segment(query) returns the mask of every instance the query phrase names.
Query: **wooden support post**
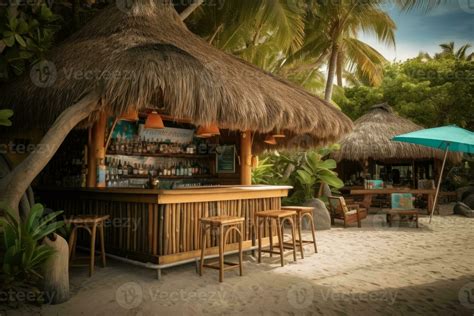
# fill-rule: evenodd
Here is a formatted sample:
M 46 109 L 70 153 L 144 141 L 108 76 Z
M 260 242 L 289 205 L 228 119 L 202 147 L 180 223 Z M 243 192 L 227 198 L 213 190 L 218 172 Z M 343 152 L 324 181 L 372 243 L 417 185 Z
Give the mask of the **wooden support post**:
M 89 131 L 88 148 L 89 146 L 88 155 L 88 166 L 87 183 L 87 187 L 91 188 L 96 187 L 97 165 L 97 160 L 105 158 L 105 136 L 107 120 L 107 115 L 104 113 L 102 113 L 97 121 Z
M 250 131 L 246 131 L 241 133 L 241 145 L 240 143 L 241 149 L 240 153 L 241 159 L 241 185 L 251 185 L 252 159 L 252 135 Z

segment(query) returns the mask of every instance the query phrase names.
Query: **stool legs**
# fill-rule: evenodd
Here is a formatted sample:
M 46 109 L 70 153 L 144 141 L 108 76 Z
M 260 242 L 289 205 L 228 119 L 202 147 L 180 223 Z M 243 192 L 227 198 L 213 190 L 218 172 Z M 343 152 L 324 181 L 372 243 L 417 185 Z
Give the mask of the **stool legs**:
M 223 282 L 224 274 L 224 247 L 225 243 L 224 234 L 224 226 L 220 226 L 218 229 L 219 235 L 219 268 L 220 266 L 219 273 L 219 282 Z
M 201 254 L 200 267 L 199 272 L 201 277 L 203 275 L 204 261 L 204 257 L 206 246 L 206 240 L 207 228 L 202 224 L 200 225 L 201 233 Z
M 257 226 L 258 244 L 258 263 L 261 263 L 262 243 L 262 236 L 261 229 L 260 225 L 261 219 L 257 217 Z
M 73 227 L 69 239 L 69 261 L 71 261 L 74 259 L 75 255 L 75 251 L 77 236 L 77 227 Z
M 273 257 L 273 234 L 272 223 L 272 219 L 270 219 L 269 224 L 269 233 L 270 249 L 270 257 Z M 265 221 L 266 223 L 266 218 Z
M 303 217 L 301 217 L 298 215 L 297 214 L 297 219 L 299 243 L 300 250 L 301 254 L 301 258 L 304 259 L 304 250 L 303 246 L 302 231 L 302 221 Z
M 316 231 L 315 228 L 314 221 L 312 215 L 308 215 L 309 221 L 310 219 L 311 229 L 313 240 L 315 252 L 316 253 L 318 252 L 317 247 L 316 237 L 315 232 Z
M 106 262 L 105 245 L 105 240 L 104 229 L 104 225 L 102 224 L 101 223 L 100 227 L 101 251 L 102 263 L 103 267 L 106 267 Z
M 293 216 L 291 220 L 292 230 L 292 235 L 293 251 L 293 255 L 295 263 L 297 261 L 296 248 L 296 226 L 295 228 L 296 220 L 296 216 Z M 301 252 L 302 250 L 302 243 L 300 243 L 301 245 Z
M 240 231 L 239 248 L 239 268 L 240 276 L 243 276 L 243 233 L 244 229 L 243 222 L 240 226 Z
M 278 230 L 278 238 L 280 250 L 280 254 L 281 264 L 282 268 L 284 265 L 284 256 L 283 258 L 284 250 L 283 239 L 283 235 L 282 228 L 283 230 L 282 224 L 280 220 L 277 220 Z
M 92 275 L 94 271 L 95 261 L 95 248 L 96 238 L 97 228 L 97 224 L 93 224 L 92 229 L 91 236 L 90 255 L 90 263 L 89 276 L 93 276 Z

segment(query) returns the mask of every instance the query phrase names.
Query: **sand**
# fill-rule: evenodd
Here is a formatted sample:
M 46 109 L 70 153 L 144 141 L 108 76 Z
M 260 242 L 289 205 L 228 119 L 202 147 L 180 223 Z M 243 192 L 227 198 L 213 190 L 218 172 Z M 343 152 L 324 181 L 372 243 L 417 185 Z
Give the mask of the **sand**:
M 292 263 L 292 255 L 286 255 L 286 266 L 280 267 L 278 258 L 270 258 L 264 253 L 263 264 L 257 264 L 250 254 L 245 256 L 244 277 L 239 277 L 236 271 L 226 272 L 224 283 L 218 283 L 218 271 L 207 269 L 202 278 L 196 273 L 194 263 L 164 270 L 162 280 L 156 280 L 154 271 L 110 260 L 107 268 L 97 268 L 93 278 L 87 278 L 87 268 L 73 268 L 71 275 L 72 297 L 68 302 L 57 306 L 30 307 L 15 311 L 8 311 L 5 315 L 30 315 L 34 314 L 51 315 L 198 315 L 202 314 L 251 315 L 311 315 L 315 314 L 334 315 L 474 315 L 474 219 L 455 216 L 436 216 L 430 226 L 426 217 L 420 219 L 421 228 L 403 227 L 388 228 L 384 225 L 382 216 L 370 215 L 363 223 L 363 228 L 352 227 L 346 229 L 339 227 L 317 233 L 319 253 L 315 254 L 311 245 L 305 247 L 305 258 Z

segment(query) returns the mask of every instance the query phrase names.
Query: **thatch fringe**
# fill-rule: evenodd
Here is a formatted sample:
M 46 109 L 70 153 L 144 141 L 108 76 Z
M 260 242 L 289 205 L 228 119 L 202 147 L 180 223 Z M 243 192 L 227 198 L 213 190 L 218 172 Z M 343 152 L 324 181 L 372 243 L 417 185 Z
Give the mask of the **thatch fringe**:
M 334 158 L 338 161 L 345 160 L 364 161 L 370 158 L 376 160 L 391 160 L 395 159 L 404 160 L 429 159 L 433 158 L 438 159 L 443 159 L 443 152 L 432 148 L 401 142 L 392 141 L 393 137 L 398 135 L 415 131 L 424 128 L 409 120 L 398 116 L 388 104 L 385 103 L 373 106 L 369 112 L 355 121 L 355 126 L 352 132 L 346 135 L 340 140 L 341 150 L 333 154 Z M 450 154 L 450 160 L 455 161 L 460 161 L 460 155 L 456 154 Z
M 132 109 L 140 110 L 154 108 L 173 116 L 191 118 L 195 124 L 205 124 L 215 122 L 221 127 L 237 130 L 251 130 L 263 133 L 276 129 L 284 130 L 297 135 L 305 134 L 311 136 L 313 145 L 334 141 L 352 129 L 352 122 L 334 106 L 296 86 L 235 57 L 221 52 L 190 32 L 179 18 L 173 7 L 164 0 L 136 0 L 129 10 L 112 6 L 104 10 L 81 30 L 53 51 L 48 58 L 56 70 L 56 75 L 48 87 L 40 87 L 34 84 L 35 74 L 25 76 L 16 82 L 1 89 L 0 98 L 1 105 L 13 107 L 16 113 L 15 123 L 46 127 L 66 108 L 70 106 L 84 93 L 97 87 L 101 89 L 101 102 L 103 109 L 114 115 L 120 115 Z

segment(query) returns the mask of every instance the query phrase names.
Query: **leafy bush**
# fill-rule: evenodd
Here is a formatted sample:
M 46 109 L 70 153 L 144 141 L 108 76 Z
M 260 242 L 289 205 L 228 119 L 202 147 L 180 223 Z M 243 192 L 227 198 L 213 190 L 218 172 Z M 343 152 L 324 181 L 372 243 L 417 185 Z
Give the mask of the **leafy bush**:
M 36 288 L 42 278 L 40 269 L 43 263 L 54 254 L 54 249 L 46 245 L 42 244 L 43 239 L 48 235 L 53 233 L 64 225 L 63 221 L 56 221 L 57 216 L 63 212 L 61 211 L 44 215 L 44 207 L 40 204 L 35 204 L 24 221 L 18 221 L 6 207 L 0 206 L 0 209 L 5 210 L 5 217 L 0 219 L 0 226 L 3 231 L 3 240 L 5 252 L 2 258 L 0 258 L 2 265 L 0 273 L 0 278 L 3 285 L 8 289 L 28 289 L 28 291 Z
M 343 182 L 338 177 L 335 171 L 336 163 L 334 160 L 325 158 L 332 152 L 339 149 L 339 145 L 333 145 L 333 146 L 306 152 L 287 152 L 283 153 L 277 152 L 266 153 L 262 158 L 257 167 L 252 170 L 252 180 L 254 184 L 287 185 L 293 186 L 290 196 L 282 201 L 285 204 L 292 204 L 296 205 L 301 204 L 315 196 L 321 183 L 326 183 L 333 189 L 338 189 L 343 186 Z

